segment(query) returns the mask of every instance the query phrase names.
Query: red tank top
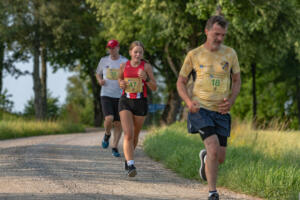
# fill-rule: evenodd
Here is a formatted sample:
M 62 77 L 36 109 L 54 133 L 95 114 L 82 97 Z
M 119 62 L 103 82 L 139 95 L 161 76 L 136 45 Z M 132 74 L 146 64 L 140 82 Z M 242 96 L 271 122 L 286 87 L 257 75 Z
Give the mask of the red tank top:
M 139 83 L 137 83 L 137 81 L 141 81 L 139 84 L 141 84 L 141 91 L 139 92 L 135 92 L 125 91 L 128 89 L 123 90 L 123 96 L 124 94 L 127 98 L 134 99 L 139 99 L 145 97 L 146 99 L 147 95 L 147 90 L 145 81 L 140 79 L 138 75 L 138 73 L 139 69 L 144 70 L 144 67 L 145 61 L 141 61 L 140 65 L 136 67 L 131 67 L 130 60 L 126 62 L 126 63 L 123 74 L 124 76 L 124 80 L 128 79 L 127 80 L 129 83 L 129 89 L 131 84 L 135 85 Z

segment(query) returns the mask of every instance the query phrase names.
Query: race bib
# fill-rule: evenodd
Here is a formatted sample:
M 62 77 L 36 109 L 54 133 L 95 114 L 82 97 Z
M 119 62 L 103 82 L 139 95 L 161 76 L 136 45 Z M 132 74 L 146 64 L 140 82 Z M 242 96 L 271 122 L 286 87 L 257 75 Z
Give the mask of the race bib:
M 230 83 L 228 78 L 221 75 L 213 74 L 205 74 L 203 78 L 203 86 L 205 91 L 210 92 L 224 93 L 228 91 L 229 89 L 229 83 Z
M 112 80 L 117 80 L 118 78 L 119 73 L 119 69 L 108 68 L 106 74 L 107 79 Z
M 125 81 L 129 83 L 128 84 L 125 90 L 125 92 L 130 93 L 141 93 L 142 91 L 142 79 L 138 78 L 125 78 Z

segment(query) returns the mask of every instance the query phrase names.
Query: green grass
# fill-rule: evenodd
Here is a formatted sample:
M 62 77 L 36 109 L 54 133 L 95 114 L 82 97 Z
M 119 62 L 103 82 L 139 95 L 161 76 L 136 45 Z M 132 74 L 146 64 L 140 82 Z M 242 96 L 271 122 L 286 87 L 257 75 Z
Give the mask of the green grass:
M 0 121 L 7 120 L 13 120 L 22 119 L 22 117 L 16 114 L 10 113 L 1 109 L 0 110 Z
M 51 121 L 44 121 L 26 120 L 19 116 L 13 115 L 6 113 L 2 113 L 0 123 L 0 139 L 7 139 L 25 137 L 42 135 L 57 134 L 69 133 L 84 132 L 85 130 L 84 126 L 79 124 L 73 124 L 61 122 Z
M 1 121 L 0 124 L 0 139 L 6 139 L 15 138 L 26 137 L 43 135 L 58 134 L 69 133 L 82 132 L 86 131 L 82 125 L 60 123 L 58 122 L 47 122 L 29 121 L 19 120 L 17 121 Z
M 248 124 L 240 124 L 233 129 L 227 150 L 227 155 L 225 163 L 220 165 L 218 179 L 218 186 L 223 186 L 232 190 L 269 199 L 297 199 L 300 191 L 300 132 L 256 131 L 252 130 Z M 165 166 L 175 171 L 185 178 L 196 179 L 200 181 L 198 171 L 200 164 L 198 156 L 199 151 L 204 147 L 203 143 L 199 135 L 192 135 L 187 133 L 186 128 L 186 123 L 176 123 L 168 127 L 152 129 L 144 142 L 144 148 L 147 154 L 155 160 L 163 162 Z

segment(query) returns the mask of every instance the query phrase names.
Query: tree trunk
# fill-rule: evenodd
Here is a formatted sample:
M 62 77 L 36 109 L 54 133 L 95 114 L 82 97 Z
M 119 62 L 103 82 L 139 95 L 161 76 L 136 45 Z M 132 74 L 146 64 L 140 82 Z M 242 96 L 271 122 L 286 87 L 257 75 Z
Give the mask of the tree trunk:
M 2 93 L 3 85 L 3 79 L 4 63 L 4 54 L 5 46 L 3 42 L 0 42 L 0 94 Z
M 252 77 L 252 89 L 253 105 L 253 122 L 254 126 L 256 125 L 257 113 L 257 104 L 256 87 L 256 63 L 252 63 L 251 65 Z
M 297 112 L 298 118 L 298 129 L 300 129 L 300 84 L 299 82 L 300 80 L 298 76 L 296 76 L 296 94 L 297 92 L 296 96 L 297 100 L 298 114 Z
M 91 80 L 93 96 L 94 114 L 94 125 L 95 127 L 99 127 L 102 125 L 103 121 L 103 116 L 102 112 L 101 103 L 100 93 L 101 89 L 99 85 L 95 76 L 95 72 L 90 66 L 89 69 L 89 76 Z
M 35 118 L 39 120 L 43 119 L 42 100 L 40 72 L 40 65 L 39 61 L 41 52 L 40 51 L 41 46 L 40 37 L 40 17 L 38 12 L 40 7 L 39 3 L 40 2 L 37 1 L 33 2 L 34 11 L 33 12 L 35 24 L 33 28 L 34 37 L 32 50 L 33 52 L 33 60 L 34 58 L 33 65 L 33 74 L 32 72 L 33 78 L 33 82 L 34 98 Z
M 41 54 L 41 63 L 42 67 L 41 82 L 41 95 L 42 113 L 42 118 L 45 119 L 46 119 L 47 115 L 47 56 L 46 58 L 47 52 L 45 48 L 43 48 Z
M 169 125 L 170 124 L 176 121 L 177 115 L 181 113 L 179 113 L 181 109 L 181 99 L 178 94 L 176 88 L 170 87 L 173 88 L 169 92 L 168 100 L 165 108 L 162 114 L 162 118 L 160 121 L 160 123 Z M 171 56 L 169 50 L 169 43 L 167 42 L 164 47 L 164 51 L 166 56 L 166 60 L 171 70 L 177 79 L 179 74 L 179 72 L 177 68 L 176 69 L 176 65 Z
M 179 113 L 179 112 L 181 108 L 181 99 L 178 94 L 176 90 L 177 89 L 173 89 L 173 90 L 169 92 L 169 95 L 167 104 L 163 112 L 161 122 L 162 124 L 166 124 L 168 125 L 176 121 L 176 118 Z
M 35 30 L 33 49 L 33 60 L 34 58 L 33 65 L 33 83 L 34 97 L 35 117 L 35 118 L 39 120 L 43 118 L 42 112 L 42 108 L 41 99 L 42 98 L 41 91 L 40 69 L 39 63 L 40 53 L 40 44 L 39 27 L 39 23 L 38 19 L 36 19 L 37 23 L 34 32 Z
M 42 119 L 42 114 L 41 97 L 41 85 L 39 73 L 39 55 L 40 53 L 39 48 L 35 47 L 34 46 L 34 51 L 33 55 L 34 59 L 33 68 L 33 80 L 34 98 L 35 116 L 36 119 Z
M 169 53 L 169 44 L 168 42 L 165 44 L 164 51 L 166 55 L 166 58 L 169 66 L 176 77 L 178 77 L 178 70 L 177 70 L 175 65 Z

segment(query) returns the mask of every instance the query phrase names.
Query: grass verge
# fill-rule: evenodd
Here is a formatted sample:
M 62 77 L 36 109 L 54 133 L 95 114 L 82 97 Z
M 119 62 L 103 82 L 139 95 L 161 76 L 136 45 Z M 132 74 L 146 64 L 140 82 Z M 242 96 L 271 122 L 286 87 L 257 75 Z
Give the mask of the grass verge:
M 257 131 L 250 128 L 250 125 L 242 123 L 233 128 L 227 150 L 227 155 L 225 163 L 220 165 L 218 177 L 218 186 L 222 186 L 235 191 L 269 199 L 297 199 L 300 191 L 300 132 Z M 166 167 L 171 169 L 178 173 L 185 178 L 200 180 L 198 172 L 200 164 L 198 155 L 200 150 L 205 147 L 199 135 L 188 134 L 186 130 L 186 123 L 178 122 L 168 127 L 158 128 L 153 128 L 144 141 L 144 149 L 147 154 L 154 159 L 163 163 Z
M 0 121 L 0 139 L 7 139 L 25 137 L 43 135 L 58 134 L 69 133 L 84 132 L 85 130 L 84 126 L 79 124 L 72 124 L 60 122 L 48 121 L 37 121 L 29 120 L 18 119 L 14 120 L 4 120 Z

